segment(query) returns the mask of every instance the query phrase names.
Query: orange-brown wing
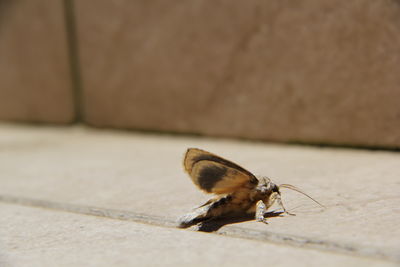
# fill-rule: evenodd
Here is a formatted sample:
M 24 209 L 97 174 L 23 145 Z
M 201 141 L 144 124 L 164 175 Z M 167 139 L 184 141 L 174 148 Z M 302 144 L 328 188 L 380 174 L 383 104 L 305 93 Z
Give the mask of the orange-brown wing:
M 251 173 L 243 168 L 234 163 L 206 151 L 195 148 L 189 148 L 186 153 L 184 160 L 184 166 L 185 170 L 190 176 L 193 182 L 201 189 L 208 193 L 223 194 L 231 193 L 244 186 L 255 187 L 258 182 L 257 178 Z

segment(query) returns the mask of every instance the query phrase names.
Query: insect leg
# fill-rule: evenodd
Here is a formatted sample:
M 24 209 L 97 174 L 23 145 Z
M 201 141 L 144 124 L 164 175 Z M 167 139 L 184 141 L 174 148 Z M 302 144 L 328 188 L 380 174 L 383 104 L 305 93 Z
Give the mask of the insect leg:
M 255 216 L 256 221 L 263 222 L 267 224 L 267 220 L 264 216 L 265 212 L 266 214 L 267 208 L 263 201 L 261 200 L 259 200 L 256 205 L 256 209 Z

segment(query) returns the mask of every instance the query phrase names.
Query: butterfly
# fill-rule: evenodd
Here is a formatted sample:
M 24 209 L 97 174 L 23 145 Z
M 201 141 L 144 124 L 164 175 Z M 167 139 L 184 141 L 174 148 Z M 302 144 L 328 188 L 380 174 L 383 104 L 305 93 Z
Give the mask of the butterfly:
M 186 228 L 199 223 L 220 217 L 239 216 L 246 214 L 254 214 L 257 221 L 267 223 L 266 216 L 267 211 L 276 201 L 283 210 L 283 213 L 294 215 L 286 210 L 282 202 L 280 188 L 287 188 L 303 194 L 324 208 L 323 205 L 293 185 L 285 184 L 275 185 L 268 177 L 262 176 L 256 176 L 240 166 L 230 161 L 209 152 L 196 148 L 189 148 L 184 157 L 184 168 L 195 185 L 207 193 L 215 194 L 216 196 L 179 219 L 179 227 Z

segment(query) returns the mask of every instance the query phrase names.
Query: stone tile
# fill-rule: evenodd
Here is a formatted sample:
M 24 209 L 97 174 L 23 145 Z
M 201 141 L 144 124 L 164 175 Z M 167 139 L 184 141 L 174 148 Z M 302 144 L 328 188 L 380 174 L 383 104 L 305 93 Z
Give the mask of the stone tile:
M 398 20 L 400 10 L 398 1 L 349 1 L 309 0 L 296 3 L 289 1 L 202 1 L 197 3 L 174 1 L 92 1 L 76 1 L 76 10 L 84 87 L 86 121 L 92 125 L 179 132 L 188 132 L 219 136 L 241 137 L 255 139 L 369 146 L 400 147 L 400 104 L 398 106 L 400 77 L 400 27 Z
M 172 228 L 164 228 L 135 223 L 47 210 L 0 203 L 0 266 L 114 266 L 181 266 L 189 264 L 193 266 L 242 266 L 249 263 L 260 266 L 267 262 L 272 265 L 278 266 L 396 266 L 389 262 L 321 252 L 312 250 L 288 247 L 265 243 L 181 230 Z
M 74 112 L 73 93 L 70 78 L 70 71 L 63 4 L 63 0 L 40 0 L 32 1 L 26 0 L 24 1 L 1 1 L 0 6 L 0 71 L 1 75 L 0 84 L 0 120 L 14 120 L 34 122 L 66 123 L 74 120 Z
M 363 255 L 368 255 L 396 260 L 400 259 L 399 248 L 400 201 L 399 196 L 400 154 L 393 152 L 278 145 L 218 139 L 129 133 L 125 132 L 95 130 L 81 127 L 68 128 L 15 126 L 2 124 L 0 131 L 0 196 L 9 196 L 89 207 L 118 210 L 148 216 L 169 222 L 206 201 L 209 197 L 197 190 L 182 169 L 182 157 L 186 147 L 199 147 L 221 155 L 240 164 L 256 174 L 268 175 L 277 183 L 288 183 L 298 186 L 328 207 L 322 211 L 310 201 L 298 194 L 287 190 L 283 192 L 285 204 L 298 215 L 271 219 L 269 225 L 253 222 L 246 222 L 221 228 L 220 233 L 240 231 L 246 236 L 257 239 L 254 234 L 262 236 L 274 235 L 281 239 L 298 239 L 305 243 L 327 244 L 332 247 L 339 246 L 341 250 L 356 251 Z

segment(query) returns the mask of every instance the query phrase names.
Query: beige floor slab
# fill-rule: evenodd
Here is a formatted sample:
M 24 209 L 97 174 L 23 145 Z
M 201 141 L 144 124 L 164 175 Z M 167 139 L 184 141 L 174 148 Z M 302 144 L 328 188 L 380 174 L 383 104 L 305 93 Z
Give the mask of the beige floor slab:
M 129 222 L 48 210 L 44 209 L 24 207 L 16 205 L 0 204 L 0 260 L 1 266 L 100 266 L 185 266 L 189 265 L 194 266 L 243 266 L 250 263 L 255 266 L 263 266 L 267 262 L 269 266 L 395 266 L 389 262 L 321 252 L 312 250 L 288 247 L 253 241 L 169 228 L 158 227 Z
M 0 126 L 0 195 L 44 200 L 53 202 L 120 210 L 153 216 L 165 217 L 168 221 L 173 220 L 209 198 L 197 189 L 182 170 L 182 157 L 186 147 L 199 147 L 216 153 L 240 164 L 256 174 L 268 175 L 278 183 L 289 183 L 298 186 L 328 207 L 323 211 L 299 194 L 285 191 L 286 203 L 290 208 L 299 207 L 293 210 L 298 215 L 271 219 L 269 225 L 252 222 L 241 223 L 234 226 L 249 234 L 254 232 L 263 235 L 271 233 L 285 237 L 302 238 L 303 242 L 338 244 L 366 255 L 399 260 L 400 242 L 400 208 L 400 154 L 395 152 L 280 145 L 229 140 L 122 132 L 94 130 L 81 127 L 66 128 L 18 126 L 5 124 Z M 225 226 L 220 231 L 228 230 L 232 226 Z

